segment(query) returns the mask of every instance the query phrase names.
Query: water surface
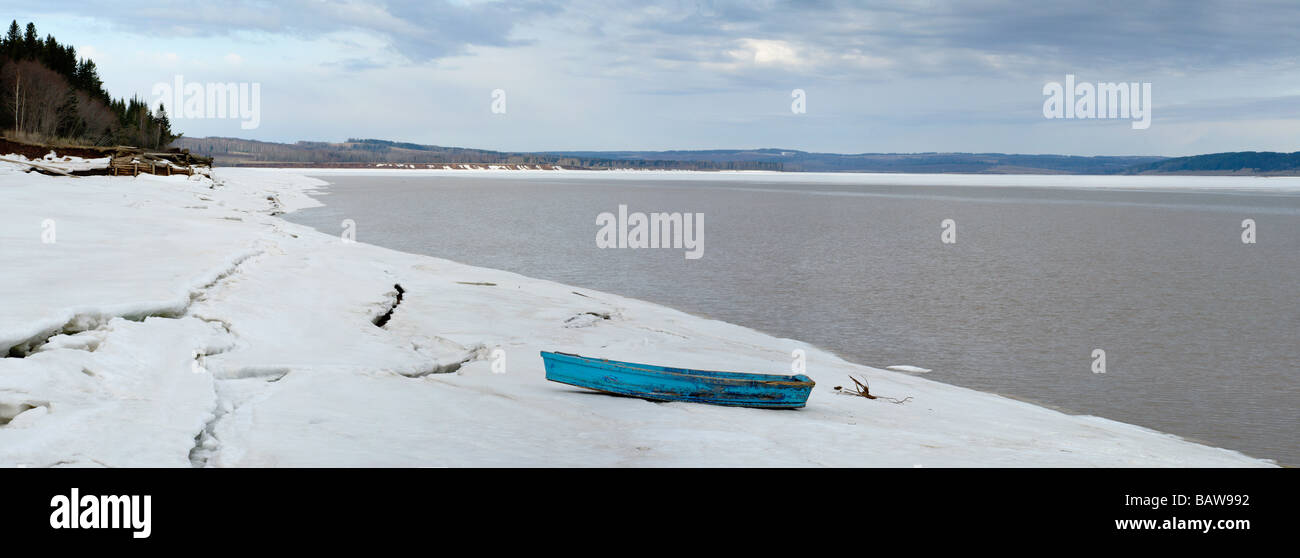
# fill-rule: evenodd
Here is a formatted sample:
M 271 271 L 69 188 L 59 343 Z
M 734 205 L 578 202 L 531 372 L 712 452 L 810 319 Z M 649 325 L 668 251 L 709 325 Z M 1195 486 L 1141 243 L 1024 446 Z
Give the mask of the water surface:
M 898 184 L 853 184 L 851 180 L 792 182 L 685 175 L 680 180 L 546 176 L 394 174 L 379 176 L 336 174 L 319 177 L 332 183 L 319 198 L 327 205 L 288 215 L 289 219 L 338 235 L 342 219 L 354 219 L 360 241 L 643 299 L 821 346 L 849 360 L 874 366 L 909 364 L 931 369 L 930 379 L 1033 400 L 1072 413 L 1092 414 L 1148 427 L 1291 465 L 1299 464 L 1296 370 L 1300 369 L 1300 193 L 1088 189 Z M 598 249 L 596 215 L 616 211 L 620 203 L 631 211 L 705 213 L 703 258 L 684 259 L 684 250 Z M 1242 244 L 1240 226 L 1246 217 L 1256 220 L 1257 244 Z M 941 243 L 941 221 L 956 221 L 957 243 Z M 1106 352 L 1106 374 L 1092 373 L 1094 349 Z

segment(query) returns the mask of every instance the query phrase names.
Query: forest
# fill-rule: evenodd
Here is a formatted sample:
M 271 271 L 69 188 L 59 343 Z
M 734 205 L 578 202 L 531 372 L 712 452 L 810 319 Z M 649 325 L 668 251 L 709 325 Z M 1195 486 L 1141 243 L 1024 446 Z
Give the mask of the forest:
M 27 23 L 24 31 L 15 19 L 0 42 L 0 127 L 10 139 L 50 145 L 86 145 L 90 146 L 123 145 L 152 149 L 165 148 L 181 135 L 172 130 L 167 114 L 161 104 L 155 110 L 139 97 L 113 99 L 105 89 L 94 61 L 78 57 L 73 46 L 60 44 L 52 35 L 41 39 L 34 23 Z

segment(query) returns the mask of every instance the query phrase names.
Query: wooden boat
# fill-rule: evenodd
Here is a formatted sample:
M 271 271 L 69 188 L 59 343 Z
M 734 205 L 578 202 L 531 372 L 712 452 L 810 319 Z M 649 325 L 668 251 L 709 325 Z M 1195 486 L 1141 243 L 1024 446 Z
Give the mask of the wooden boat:
M 797 408 L 804 407 L 815 382 L 805 375 L 779 375 L 695 370 L 609 360 L 556 352 L 541 352 L 548 380 L 604 392 L 659 401 L 682 401 L 734 406 L 769 408 Z

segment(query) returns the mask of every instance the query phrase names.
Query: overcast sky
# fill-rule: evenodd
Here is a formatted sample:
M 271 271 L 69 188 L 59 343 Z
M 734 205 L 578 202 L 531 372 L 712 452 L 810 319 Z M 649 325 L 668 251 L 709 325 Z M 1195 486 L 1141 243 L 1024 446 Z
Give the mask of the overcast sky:
M 2 2 L 4 13 L 93 57 L 111 94 L 149 99 L 158 82 L 256 82 L 262 90 L 260 127 L 245 131 L 235 119 L 177 120 L 175 127 L 189 136 L 221 135 L 275 141 L 333 141 L 359 137 L 506 150 L 696 149 L 777 147 L 842 153 L 935 151 L 1174 155 L 1243 150 L 1300 151 L 1300 1 L 1273 1 L 901 2 L 524 1 L 520 2 L 328 0 L 166 2 L 162 1 Z M 1068 73 L 1081 82 L 1150 82 L 1153 110 L 1150 128 L 1135 131 L 1128 120 L 1046 119 L 1043 84 L 1064 81 Z M 791 112 L 793 89 L 806 91 L 806 113 Z M 495 89 L 505 91 L 505 114 L 491 112 Z

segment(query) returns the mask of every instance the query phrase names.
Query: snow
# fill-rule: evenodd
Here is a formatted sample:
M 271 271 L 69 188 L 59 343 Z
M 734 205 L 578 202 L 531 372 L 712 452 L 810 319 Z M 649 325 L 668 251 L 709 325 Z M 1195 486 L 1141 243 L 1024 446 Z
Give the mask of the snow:
M 512 180 L 540 176 L 554 178 L 558 172 L 566 179 L 583 179 L 599 181 L 628 180 L 658 180 L 662 181 L 703 180 L 734 182 L 739 186 L 749 186 L 756 183 L 767 184 L 867 185 L 892 185 L 1057 188 L 1155 191 L 1168 190 L 1249 191 L 1300 192 L 1300 176 L 1221 176 L 1163 175 L 1036 175 L 968 174 L 878 173 L 829 173 L 762 171 L 706 171 L 625 169 L 603 170 L 572 170 L 556 166 L 553 170 L 514 169 L 508 168 L 491 169 L 483 168 L 474 176 Z M 401 176 L 465 176 L 454 169 L 417 169 L 411 170 L 379 169 L 321 168 L 301 171 L 312 176 L 347 175 L 386 175 L 399 171 Z
M 81 171 L 109 168 L 111 157 L 85 159 L 80 157 L 58 156 L 53 151 L 38 159 L 31 159 L 19 154 L 13 154 L 3 155 L 4 166 L 10 168 L 30 168 L 18 163 L 30 161 L 45 167 L 53 168 L 64 172 Z
M 911 365 L 892 365 L 884 367 L 889 370 L 913 373 L 928 373 L 932 370 Z
M 353 242 L 280 220 L 277 213 L 318 204 L 307 194 L 322 183 L 295 169 L 217 169 L 215 182 L 203 177 L 55 177 L 22 173 L 15 164 L 0 168 L 0 355 L 0 403 L 0 466 L 1021 466 L 1269 466 L 1273 463 L 1109 419 L 1065 414 L 1020 401 L 847 362 L 814 346 L 628 298 Z M 794 349 L 806 351 L 806 374 L 818 382 L 806 408 L 795 411 L 759 410 L 613 397 L 546 381 L 539 351 L 550 350 L 683 367 L 788 373 Z M 902 404 L 835 394 L 851 375 L 869 380 L 873 394 L 912 400 Z M 565 171 L 483 171 L 517 178 Z M 382 329 L 374 321 L 393 308 L 400 283 L 403 297 Z M 54 243 L 42 242 L 50 222 Z

